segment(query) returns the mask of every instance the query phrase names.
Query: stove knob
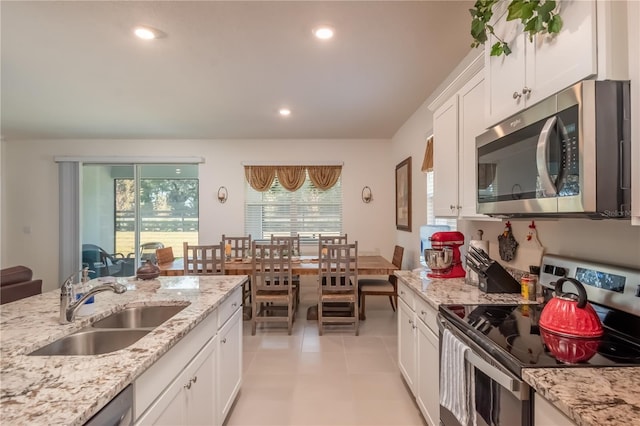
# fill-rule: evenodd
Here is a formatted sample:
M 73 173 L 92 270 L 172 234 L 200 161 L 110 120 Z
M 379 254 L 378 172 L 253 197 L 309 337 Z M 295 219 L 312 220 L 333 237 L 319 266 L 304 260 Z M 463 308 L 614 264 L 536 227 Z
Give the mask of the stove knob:
M 560 267 L 555 267 L 553 274 L 557 276 L 566 277 L 567 273 L 567 272 L 566 268 Z

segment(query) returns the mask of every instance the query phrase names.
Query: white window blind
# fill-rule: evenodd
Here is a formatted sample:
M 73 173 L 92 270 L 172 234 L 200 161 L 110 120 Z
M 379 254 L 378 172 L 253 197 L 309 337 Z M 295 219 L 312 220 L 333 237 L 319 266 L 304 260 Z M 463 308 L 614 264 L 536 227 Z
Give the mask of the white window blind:
M 307 172 L 305 182 L 301 188 L 292 192 L 283 188 L 276 177 L 270 189 L 264 192 L 255 191 L 245 180 L 245 233 L 250 234 L 254 240 L 269 239 L 272 234 L 279 236 L 289 236 L 300 235 L 301 241 L 317 239 L 318 234 L 329 235 L 340 235 L 342 231 L 342 194 L 341 179 L 331 188 L 324 191 L 315 187 L 309 178 Z
M 451 230 L 456 230 L 457 224 L 457 220 L 454 218 L 441 218 L 435 217 L 434 212 L 433 198 L 434 192 L 434 171 L 426 172 L 427 186 L 427 225 L 449 225 Z

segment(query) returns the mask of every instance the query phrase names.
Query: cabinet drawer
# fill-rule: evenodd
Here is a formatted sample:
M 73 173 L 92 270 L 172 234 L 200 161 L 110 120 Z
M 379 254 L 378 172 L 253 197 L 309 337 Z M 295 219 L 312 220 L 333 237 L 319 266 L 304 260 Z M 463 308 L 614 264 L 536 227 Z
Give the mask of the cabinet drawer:
M 419 297 L 416 297 L 416 314 L 421 321 L 437 336 L 439 332 L 438 328 L 437 319 L 437 311 L 423 299 Z
M 411 289 L 405 284 L 398 280 L 398 296 L 409 306 L 412 311 L 415 311 L 415 296 L 416 298 L 415 292 Z
M 233 314 L 236 310 L 240 308 L 242 304 L 242 287 L 237 287 L 233 292 L 228 298 L 224 300 L 217 310 L 218 312 L 218 328 L 222 327 L 226 322 Z

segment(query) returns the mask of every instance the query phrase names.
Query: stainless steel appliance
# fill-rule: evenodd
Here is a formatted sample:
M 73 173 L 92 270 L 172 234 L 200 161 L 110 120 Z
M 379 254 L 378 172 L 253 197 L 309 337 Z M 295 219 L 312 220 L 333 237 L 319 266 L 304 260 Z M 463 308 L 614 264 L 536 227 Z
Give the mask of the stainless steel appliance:
M 581 82 L 539 103 L 493 127 L 476 138 L 477 158 L 477 190 L 478 212 L 498 217 L 553 216 L 605 218 L 630 218 L 631 170 L 630 112 L 629 81 L 595 81 L 591 80 Z
M 540 281 L 549 295 L 557 280 L 563 277 L 575 278 L 582 283 L 590 301 L 602 323 L 605 332 L 602 336 L 575 344 L 573 340 L 559 341 L 542 333 L 538 323 L 544 305 L 440 305 L 439 312 L 440 338 L 446 329 L 471 349 L 465 355 L 467 365 L 471 367 L 475 376 L 475 417 L 478 425 L 534 425 L 532 405 L 533 392 L 522 379 L 522 368 L 640 366 L 640 270 L 608 265 L 546 254 L 542 262 Z M 440 406 L 441 423 L 446 426 L 458 426 L 459 422 L 448 409 Z M 567 350 L 588 352 L 577 356 L 575 352 L 568 355 Z
M 129 385 L 117 395 L 85 424 L 85 426 L 118 426 L 133 425 L 133 386 Z

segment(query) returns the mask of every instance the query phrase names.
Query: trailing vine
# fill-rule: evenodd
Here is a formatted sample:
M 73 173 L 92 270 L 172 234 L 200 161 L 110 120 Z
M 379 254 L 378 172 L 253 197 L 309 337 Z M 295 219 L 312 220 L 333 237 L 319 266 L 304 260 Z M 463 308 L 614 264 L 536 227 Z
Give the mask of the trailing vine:
M 507 21 L 519 19 L 524 27 L 524 31 L 529 34 L 529 39 L 531 42 L 536 34 L 557 34 L 561 30 L 563 22 L 556 8 L 556 0 L 511 0 L 508 6 Z M 489 23 L 493 15 L 492 7 L 501 0 L 477 0 L 473 8 L 469 10 L 472 17 L 471 34 L 474 40 L 470 47 L 478 47 L 487 41 L 489 33 L 498 41 L 491 46 L 491 56 L 509 55 L 511 51 L 507 43 L 495 34 L 493 26 Z

